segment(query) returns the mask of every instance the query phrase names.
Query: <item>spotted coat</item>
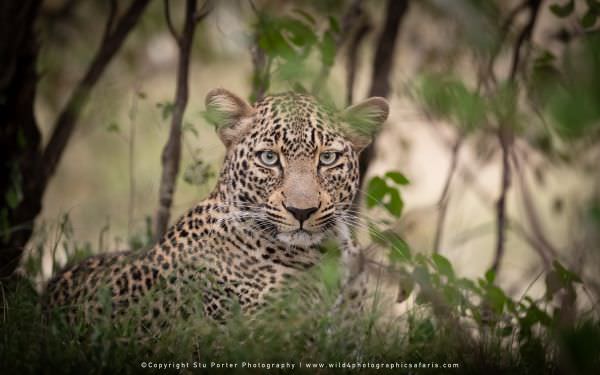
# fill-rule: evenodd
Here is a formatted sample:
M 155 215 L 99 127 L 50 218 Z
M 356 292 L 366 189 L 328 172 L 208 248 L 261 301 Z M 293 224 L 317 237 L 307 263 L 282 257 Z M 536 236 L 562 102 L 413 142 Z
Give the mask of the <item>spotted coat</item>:
M 216 187 L 209 197 L 192 208 L 176 222 L 156 245 L 147 251 L 101 254 L 64 269 L 48 283 L 45 295 L 47 308 L 66 309 L 70 319 L 77 319 L 80 312 L 88 321 L 101 314 L 117 317 L 145 300 L 148 304 L 142 310 L 143 321 L 151 323 L 189 316 L 201 312 L 216 319 L 225 319 L 233 302 L 238 303 L 244 313 L 251 314 L 298 275 L 315 266 L 322 256 L 317 245 L 329 234 L 347 233 L 352 203 L 358 189 L 358 153 L 370 140 L 369 131 L 364 131 L 364 124 L 377 126 L 387 118 L 387 103 L 382 98 L 372 98 L 339 113 L 320 104 L 310 95 L 288 93 L 269 96 L 251 106 L 237 96 L 223 89 L 214 89 L 206 98 L 208 118 L 216 125 L 220 137 L 226 147 L 226 154 Z M 202 303 L 199 307 L 190 303 L 190 296 L 202 295 Z M 356 252 L 344 255 L 350 265 L 356 257 Z

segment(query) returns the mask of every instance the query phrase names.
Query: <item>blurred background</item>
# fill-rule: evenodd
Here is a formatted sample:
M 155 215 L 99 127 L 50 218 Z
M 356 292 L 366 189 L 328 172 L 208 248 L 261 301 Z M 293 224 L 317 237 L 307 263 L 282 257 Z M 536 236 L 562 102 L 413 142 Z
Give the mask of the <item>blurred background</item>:
M 38 154 L 37 167 L 56 160 L 41 194 L 41 210 L 27 217 L 15 214 L 28 198 L 27 186 L 47 178 L 20 168 L 27 158 L 8 151 L 22 133 L 3 133 L 5 169 L 3 227 L 5 237 L 16 236 L 21 224 L 33 228 L 30 238 L 17 241 L 25 251 L 22 267 L 41 281 L 76 254 L 138 248 L 151 243 L 155 237 L 160 188 L 164 169 L 160 158 L 174 126 L 179 126 L 181 158 L 170 209 L 171 222 L 212 191 L 225 150 L 204 116 L 204 97 L 210 89 L 221 86 L 251 101 L 273 91 L 302 90 L 312 92 L 339 109 L 373 95 L 389 98 L 391 115 L 364 159 L 364 191 L 377 199 L 362 205 L 366 218 L 398 233 L 414 252 L 440 253 L 449 259 L 460 276 L 477 277 L 493 268 L 498 283 L 516 296 L 526 290 L 543 292 L 535 278 L 557 259 L 578 273 L 598 295 L 600 183 L 600 42 L 596 17 L 600 12 L 598 2 L 578 0 L 482 1 L 475 0 L 303 1 L 198 1 L 189 22 L 189 1 L 141 1 L 44 0 L 35 9 L 33 32 L 6 37 L 32 45 L 37 83 L 32 109 L 42 138 L 32 148 L 44 151 L 69 112 L 75 118 L 65 141 L 55 143 L 62 152 Z M 181 71 L 189 69 L 189 97 L 182 116 L 177 120 L 177 88 Z M 18 97 L 7 83 L 7 69 L 3 70 L 3 105 Z M 189 66 L 180 63 L 186 40 L 186 21 L 191 28 Z M 97 79 L 85 81 L 97 60 L 107 60 Z M 381 189 L 381 182 L 400 192 L 400 202 Z M 384 176 L 389 172 L 400 172 L 405 180 Z M 3 53 L 10 50 L 13 41 L 4 40 Z M 120 44 L 112 55 L 107 53 L 114 44 Z

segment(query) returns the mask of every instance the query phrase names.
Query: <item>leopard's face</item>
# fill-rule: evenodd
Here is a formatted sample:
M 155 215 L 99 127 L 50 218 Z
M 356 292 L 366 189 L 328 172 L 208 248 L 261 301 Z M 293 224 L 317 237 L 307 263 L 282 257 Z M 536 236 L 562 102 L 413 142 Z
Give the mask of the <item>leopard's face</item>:
M 268 97 L 256 104 L 255 108 L 246 108 L 247 113 L 229 127 L 220 131 L 221 136 L 228 148 L 225 162 L 221 174 L 221 183 L 229 204 L 238 209 L 240 218 L 253 221 L 257 229 L 267 232 L 286 244 L 305 246 L 316 244 L 341 221 L 349 219 L 348 213 L 358 189 L 358 155 L 362 145 L 344 131 L 344 119 L 319 105 L 312 97 L 299 94 L 287 93 Z M 231 139 L 231 130 L 236 130 L 235 139 Z

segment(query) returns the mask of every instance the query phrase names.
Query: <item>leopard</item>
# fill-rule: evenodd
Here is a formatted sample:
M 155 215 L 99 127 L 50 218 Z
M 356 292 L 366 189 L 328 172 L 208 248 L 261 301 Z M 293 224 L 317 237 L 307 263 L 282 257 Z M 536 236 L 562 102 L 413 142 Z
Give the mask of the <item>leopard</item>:
M 148 304 L 142 309 L 142 320 L 154 332 L 173 319 L 202 315 L 218 321 L 226 320 L 232 309 L 232 300 L 244 315 L 252 316 L 295 279 L 318 265 L 324 255 L 320 244 L 328 237 L 338 238 L 344 250 L 341 257 L 347 271 L 343 278 L 347 284 L 352 283 L 360 267 L 360 253 L 345 217 L 351 216 L 359 187 L 359 155 L 371 142 L 374 132 L 386 121 L 389 111 L 388 101 L 380 97 L 372 97 L 339 111 L 307 93 L 289 92 L 268 95 L 252 104 L 224 88 L 215 88 L 205 96 L 206 118 L 214 127 L 225 148 L 224 160 L 214 188 L 208 196 L 190 209 L 173 224 L 156 244 L 146 250 L 98 254 L 63 269 L 47 283 L 44 294 L 44 305 L 47 311 L 63 311 L 70 321 L 83 320 L 89 323 L 104 313 L 116 319 L 145 300 Z M 190 294 L 202 296 L 200 307 L 188 303 Z

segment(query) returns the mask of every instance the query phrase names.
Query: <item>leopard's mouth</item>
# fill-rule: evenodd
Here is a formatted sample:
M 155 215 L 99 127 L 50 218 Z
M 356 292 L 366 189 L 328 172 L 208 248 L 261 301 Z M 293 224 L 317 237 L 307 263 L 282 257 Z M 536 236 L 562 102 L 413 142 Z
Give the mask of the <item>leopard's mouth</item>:
M 323 237 L 323 233 L 316 233 L 308 231 L 304 229 L 296 229 L 294 230 L 285 232 L 281 232 L 276 235 L 277 239 L 289 245 L 300 246 L 309 246 L 314 245 L 322 241 Z

